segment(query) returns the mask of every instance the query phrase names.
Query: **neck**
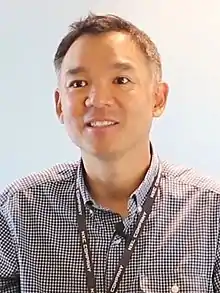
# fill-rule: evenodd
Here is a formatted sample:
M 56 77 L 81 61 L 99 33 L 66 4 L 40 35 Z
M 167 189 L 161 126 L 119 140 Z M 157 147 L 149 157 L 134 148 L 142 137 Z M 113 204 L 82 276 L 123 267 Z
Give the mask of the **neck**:
M 128 199 L 132 193 L 136 190 L 143 180 L 150 165 L 151 158 L 150 147 L 145 145 L 141 150 L 127 153 L 120 157 L 120 159 L 106 161 L 93 157 L 82 156 L 86 175 L 86 180 L 90 194 L 97 203 L 122 215 L 127 215 L 127 205 Z

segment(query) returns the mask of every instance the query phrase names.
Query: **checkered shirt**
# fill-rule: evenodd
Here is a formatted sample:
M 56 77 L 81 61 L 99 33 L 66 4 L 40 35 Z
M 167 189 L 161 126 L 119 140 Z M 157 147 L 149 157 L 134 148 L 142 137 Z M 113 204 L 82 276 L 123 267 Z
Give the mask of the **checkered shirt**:
M 16 181 L 6 187 L 0 195 L 0 292 L 5 293 L 74 293 L 87 293 L 87 287 L 77 222 L 76 215 L 75 194 L 75 188 L 79 188 L 86 209 L 86 224 L 88 231 L 96 281 L 97 293 L 106 293 L 125 247 L 125 239 L 115 233 L 115 223 L 122 220 L 120 216 L 95 204 L 92 200 L 86 187 L 83 174 L 83 164 L 81 160 L 75 163 L 57 165 L 40 173 L 34 174 Z M 118 293 L 136 293 L 140 292 L 155 293 L 176 293 L 180 292 L 195 293 L 220 292 L 220 248 L 219 244 L 220 194 L 220 185 L 208 178 L 198 176 L 194 170 L 174 166 L 162 161 L 162 176 L 157 197 L 150 215 L 146 223 L 118 288 Z M 150 168 L 140 186 L 130 197 L 128 203 L 129 216 L 123 220 L 127 235 L 131 234 L 144 201 L 158 169 L 159 157 L 154 153 Z

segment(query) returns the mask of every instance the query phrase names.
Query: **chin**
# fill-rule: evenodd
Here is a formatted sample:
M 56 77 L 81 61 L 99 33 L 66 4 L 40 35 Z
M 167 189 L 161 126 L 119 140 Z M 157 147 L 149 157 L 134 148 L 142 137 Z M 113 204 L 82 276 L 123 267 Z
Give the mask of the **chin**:
M 119 153 L 120 152 L 115 149 L 107 147 L 103 148 L 104 147 L 100 147 L 94 148 L 96 147 L 92 147 L 88 148 L 84 148 L 83 151 L 81 148 L 83 154 L 87 156 L 90 155 L 88 156 L 94 157 L 98 159 L 107 161 L 116 159 L 121 156 L 119 154 Z

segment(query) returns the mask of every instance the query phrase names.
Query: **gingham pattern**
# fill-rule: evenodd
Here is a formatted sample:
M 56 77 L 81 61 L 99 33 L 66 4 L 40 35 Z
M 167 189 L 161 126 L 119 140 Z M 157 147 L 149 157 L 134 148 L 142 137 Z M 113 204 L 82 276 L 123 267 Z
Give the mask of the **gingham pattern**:
M 78 186 L 82 194 L 86 208 L 86 221 L 89 235 L 97 285 L 97 293 L 102 293 L 106 292 L 125 246 L 125 240 L 114 234 L 115 230 L 114 224 L 121 220 L 119 216 L 91 203 L 91 199 L 84 183 L 82 163 L 78 162 L 74 164 L 66 164 L 58 165 L 41 173 L 31 175 L 15 182 L 6 188 L 0 195 L 0 293 L 56 293 L 67 292 L 86 293 L 87 289 L 76 219 L 76 211 L 74 199 L 75 191 L 73 186 Z M 143 292 L 152 293 L 185 292 L 189 293 L 220 292 L 220 259 L 218 241 L 220 212 L 219 208 L 220 192 L 220 186 L 210 179 L 198 176 L 193 170 L 172 166 L 162 161 L 162 178 L 157 198 L 152 211 L 136 247 L 119 288 L 118 293 L 134 293 Z M 158 168 L 158 157 L 154 155 L 149 172 L 141 185 L 129 200 L 129 218 L 124 220 L 127 232 L 131 233 L 138 213 Z

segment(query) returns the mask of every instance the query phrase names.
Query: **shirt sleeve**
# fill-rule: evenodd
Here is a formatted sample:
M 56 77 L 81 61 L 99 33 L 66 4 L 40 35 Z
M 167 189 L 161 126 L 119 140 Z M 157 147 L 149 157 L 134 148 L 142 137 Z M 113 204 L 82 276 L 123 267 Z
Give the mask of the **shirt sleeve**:
M 19 277 L 19 273 L 16 249 L 16 244 L 14 234 L 12 222 L 11 218 L 10 220 L 9 206 L 6 200 L 3 205 L 0 201 L 0 293 L 20 293 Z
M 218 242 L 216 252 L 216 258 L 213 272 L 212 281 L 213 288 L 215 293 L 219 293 L 220 291 L 220 234 L 218 237 Z

